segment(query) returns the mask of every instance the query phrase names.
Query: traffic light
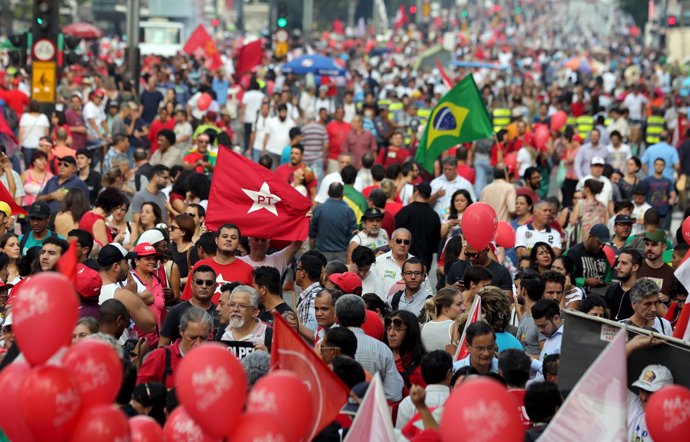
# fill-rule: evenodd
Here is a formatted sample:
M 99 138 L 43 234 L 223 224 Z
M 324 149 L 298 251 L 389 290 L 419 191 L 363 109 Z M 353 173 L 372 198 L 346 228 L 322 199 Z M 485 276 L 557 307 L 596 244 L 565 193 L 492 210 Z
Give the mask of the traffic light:
M 501 8 L 500 5 L 496 4 L 494 4 L 492 8 L 494 14 L 495 13 L 499 13 Z
M 676 16 L 674 15 L 669 15 L 667 19 L 667 25 L 670 27 L 674 27 L 678 26 L 678 20 Z
M 283 28 L 287 27 L 287 4 L 285 0 L 280 0 L 277 4 L 277 19 L 276 23 L 278 28 Z
M 409 11 L 411 15 L 412 13 L 413 15 L 417 13 L 417 7 L 413 5 L 409 7 Z
M 34 0 L 33 7 L 33 15 L 32 32 L 35 40 L 42 38 L 55 38 L 59 32 L 59 2 L 52 0 Z
M 68 66 L 73 65 L 79 63 L 81 57 L 76 51 L 76 50 L 82 40 L 78 37 L 65 35 L 64 34 L 63 39 L 64 48 L 63 46 L 63 65 Z
M 461 17 L 464 19 L 468 18 L 469 14 L 470 13 L 466 10 L 462 10 L 461 13 Z
M 10 35 L 9 38 L 10 43 L 16 48 L 9 51 L 8 54 L 12 66 L 19 67 L 25 67 L 27 63 L 28 39 L 28 33 L 18 34 Z
M 213 18 L 211 22 L 211 23 L 214 28 L 218 28 L 220 25 L 220 19 L 218 18 Z

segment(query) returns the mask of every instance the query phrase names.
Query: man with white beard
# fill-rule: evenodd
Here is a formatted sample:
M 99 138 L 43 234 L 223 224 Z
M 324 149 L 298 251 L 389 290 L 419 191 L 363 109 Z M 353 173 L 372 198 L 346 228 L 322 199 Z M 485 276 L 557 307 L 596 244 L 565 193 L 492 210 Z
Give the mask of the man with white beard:
M 229 318 L 229 323 L 221 339 L 223 341 L 232 341 L 249 342 L 254 344 L 254 349 L 259 349 L 268 351 L 266 343 L 270 344 L 272 336 L 272 328 L 257 318 L 259 313 L 259 297 L 257 291 L 251 286 L 241 285 L 234 288 L 230 294 L 227 307 L 230 313 Z

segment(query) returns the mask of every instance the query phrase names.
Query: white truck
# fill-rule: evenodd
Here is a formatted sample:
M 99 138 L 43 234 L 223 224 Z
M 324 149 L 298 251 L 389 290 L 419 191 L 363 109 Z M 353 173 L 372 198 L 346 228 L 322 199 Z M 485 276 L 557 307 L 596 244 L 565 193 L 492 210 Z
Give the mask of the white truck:
M 140 22 L 140 26 L 139 47 L 141 55 L 149 55 L 172 56 L 182 50 L 187 38 L 185 27 L 183 23 L 161 18 L 152 18 Z

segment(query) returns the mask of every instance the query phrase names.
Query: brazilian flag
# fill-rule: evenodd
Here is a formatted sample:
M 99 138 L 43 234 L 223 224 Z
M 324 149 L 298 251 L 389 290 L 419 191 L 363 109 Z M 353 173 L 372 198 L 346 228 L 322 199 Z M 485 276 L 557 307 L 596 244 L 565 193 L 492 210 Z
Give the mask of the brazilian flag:
M 434 162 L 442 152 L 458 144 L 493 137 L 493 130 L 490 117 L 481 99 L 480 93 L 471 74 L 469 74 L 444 95 L 431 113 L 423 135 L 420 140 L 414 161 L 420 164 L 428 171 L 433 171 Z

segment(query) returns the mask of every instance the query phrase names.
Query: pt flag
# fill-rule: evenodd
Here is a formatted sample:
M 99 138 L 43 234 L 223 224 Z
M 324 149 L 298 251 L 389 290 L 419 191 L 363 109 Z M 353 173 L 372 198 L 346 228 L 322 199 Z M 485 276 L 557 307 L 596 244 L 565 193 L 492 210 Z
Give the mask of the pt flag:
M 417 150 L 415 161 L 422 165 L 427 171 L 433 171 L 434 162 L 439 155 L 446 150 L 459 144 L 492 137 L 493 131 L 490 117 L 481 99 L 481 95 L 471 74 L 460 81 L 448 92 L 441 99 L 431 113 Z
M 263 59 L 263 44 L 261 39 L 258 39 L 243 46 L 237 51 L 236 60 L 236 67 L 237 65 L 236 74 L 237 78 L 246 73 L 252 72 L 254 68 L 262 63 Z
M 14 199 L 4 185 L 0 184 L 0 201 L 7 203 L 10 208 L 13 215 L 23 214 L 26 215 L 27 211 L 17 204 Z
M 464 328 L 458 344 L 454 358 L 454 361 L 458 361 L 464 359 L 469 355 L 469 351 L 466 340 L 466 333 L 468 328 L 472 323 L 477 322 L 482 320 L 481 311 L 481 300 L 480 296 L 475 296 L 473 303 L 470 310 L 469 315 Z
M 308 234 L 309 220 L 306 216 L 311 207 L 311 201 L 301 194 L 284 180 L 268 169 L 224 147 L 220 147 L 210 192 L 205 224 L 210 230 L 214 230 L 227 223 L 237 224 L 243 236 L 292 241 L 305 239 Z
M 388 405 L 382 385 L 381 377 L 377 372 L 368 388 L 367 392 L 360 405 L 357 413 L 344 441 L 345 442 L 369 441 L 386 442 L 395 442 L 396 440 Z
M 341 380 L 332 372 L 315 352 L 293 329 L 280 315 L 274 315 L 274 331 L 272 341 L 271 360 L 270 364 L 271 370 L 289 370 L 296 374 L 307 386 L 312 397 L 313 410 L 311 427 L 308 431 L 306 440 L 313 440 L 316 435 L 334 420 L 349 397 L 349 390 Z
M 628 394 L 627 379 L 627 359 L 626 354 L 627 330 L 623 327 L 587 370 L 568 396 L 541 436 L 539 440 L 566 442 L 591 441 L 625 441 L 627 434 L 627 398 Z
M 213 39 L 204 26 L 200 24 L 192 33 L 184 46 L 183 50 L 186 54 L 193 55 L 198 58 L 202 56 L 206 58 L 205 67 L 212 70 L 221 68 L 223 64 L 215 43 Z

